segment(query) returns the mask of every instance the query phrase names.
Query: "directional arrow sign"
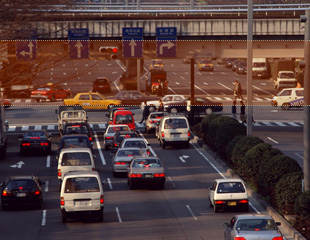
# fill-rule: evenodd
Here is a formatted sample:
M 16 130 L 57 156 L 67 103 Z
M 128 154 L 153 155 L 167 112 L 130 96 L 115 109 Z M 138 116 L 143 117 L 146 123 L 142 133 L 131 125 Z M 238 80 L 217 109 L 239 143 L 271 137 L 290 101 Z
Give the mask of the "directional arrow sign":
M 142 58 L 143 54 L 143 42 L 141 37 L 136 37 L 138 38 L 123 38 L 123 57 L 126 58 Z
M 26 164 L 22 161 L 19 162 L 15 164 L 10 166 L 10 167 L 15 168 L 21 168 L 23 164 Z
M 32 41 L 17 41 L 16 44 L 16 58 L 20 60 L 22 59 L 23 60 L 36 59 L 37 57 L 37 42 L 34 40 L 30 40 Z
M 170 57 L 171 58 L 176 57 L 176 38 L 157 38 L 157 43 L 156 41 L 157 49 L 157 57 L 162 58 L 166 57 Z
M 89 59 L 89 41 L 87 40 L 70 40 L 69 43 L 69 54 L 71 59 Z

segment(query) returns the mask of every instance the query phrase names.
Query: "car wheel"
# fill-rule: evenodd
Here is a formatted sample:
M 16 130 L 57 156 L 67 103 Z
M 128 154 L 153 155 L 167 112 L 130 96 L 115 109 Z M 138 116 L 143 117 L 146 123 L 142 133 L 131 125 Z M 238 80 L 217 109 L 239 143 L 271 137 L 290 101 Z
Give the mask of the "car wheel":
M 211 108 L 207 108 L 205 111 L 206 114 L 209 115 L 213 113 L 213 109 Z
M 165 149 L 166 148 L 166 144 L 163 140 L 162 145 L 162 149 Z
M 50 100 L 51 102 L 55 102 L 55 96 L 53 95 Z
M 185 144 L 185 148 L 187 148 L 188 150 L 189 146 L 189 142 L 188 140 Z
M 67 222 L 67 217 L 66 213 L 63 213 L 62 216 L 62 222 L 65 223 Z
M 217 208 L 214 204 L 214 213 L 218 213 L 219 212 L 218 207 Z
M 134 190 L 135 189 L 135 185 L 131 182 L 129 183 L 130 189 L 130 190 Z
M 283 109 L 281 110 L 289 110 L 290 106 L 290 104 L 288 103 L 283 103 L 281 108 Z
M 174 107 L 170 109 L 170 113 L 172 114 L 176 114 L 178 112 L 177 108 Z
M 209 207 L 212 208 L 213 206 L 212 202 L 211 201 L 209 196 Z

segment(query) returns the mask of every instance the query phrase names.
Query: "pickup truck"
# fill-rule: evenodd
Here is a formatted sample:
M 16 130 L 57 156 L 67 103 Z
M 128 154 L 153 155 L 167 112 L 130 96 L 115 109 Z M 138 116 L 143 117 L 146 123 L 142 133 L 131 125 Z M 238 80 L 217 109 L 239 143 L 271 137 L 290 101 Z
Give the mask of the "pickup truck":
M 81 123 L 85 123 L 89 120 L 88 119 L 86 112 L 83 110 L 71 110 L 67 111 L 63 111 L 59 114 L 58 119 L 58 130 L 62 136 L 65 124 L 70 123 L 74 123 L 78 122 Z
M 297 80 L 293 71 L 279 71 L 276 79 L 274 82 L 274 87 L 279 90 L 283 89 L 284 88 L 295 88 L 297 84 Z

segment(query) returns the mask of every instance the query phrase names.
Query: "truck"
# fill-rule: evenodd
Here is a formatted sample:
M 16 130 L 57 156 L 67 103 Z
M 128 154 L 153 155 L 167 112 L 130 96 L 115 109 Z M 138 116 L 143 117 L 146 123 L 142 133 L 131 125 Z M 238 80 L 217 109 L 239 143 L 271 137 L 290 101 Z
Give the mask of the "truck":
M 168 83 L 167 79 L 167 75 L 166 71 L 162 70 L 154 70 L 149 72 L 145 82 L 146 84 L 146 90 L 147 92 L 151 92 L 153 94 L 157 94 L 160 89 L 160 84 L 163 89 L 164 96 L 166 94 L 167 94 Z
M 7 147 L 7 133 L 9 126 L 7 121 L 5 121 L 5 111 L 4 102 L 2 97 L 0 97 L 0 159 L 4 159 L 6 155 Z
M 58 130 L 61 135 L 62 135 L 64 128 L 65 124 L 70 123 L 77 123 L 75 122 L 82 123 L 87 122 L 88 118 L 86 112 L 83 110 L 70 110 L 68 111 L 63 111 L 59 114 L 58 121 Z
M 268 75 L 267 62 L 266 58 L 253 58 L 252 69 L 252 75 L 253 77 L 264 78 L 268 78 Z
M 295 74 L 295 65 L 294 61 L 286 59 L 278 59 L 280 60 L 275 60 L 273 66 L 273 84 L 275 88 L 276 89 L 280 90 L 284 88 L 295 88 L 297 84 L 297 80 Z

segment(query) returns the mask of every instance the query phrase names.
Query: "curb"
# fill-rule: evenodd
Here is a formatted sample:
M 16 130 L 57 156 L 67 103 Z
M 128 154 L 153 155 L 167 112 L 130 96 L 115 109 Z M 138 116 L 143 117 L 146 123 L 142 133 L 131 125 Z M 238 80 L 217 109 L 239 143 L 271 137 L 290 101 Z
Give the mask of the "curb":
M 274 209 L 265 201 L 263 200 L 259 194 L 255 192 L 252 188 L 247 185 L 248 195 L 256 200 L 259 204 L 263 206 L 268 214 L 273 217 L 275 221 L 280 222 L 281 222 L 281 227 L 285 229 L 286 232 L 292 236 L 292 238 L 290 239 L 299 240 L 307 240 L 306 238 L 302 236 L 302 234 L 297 231 L 287 220 Z M 209 147 L 203 143 L 204 142 L 197 137 L 197 136 L 192 133 L 195 136 L 192 140 L 193 143 L 197 143 L 202 149 L 208 152 L 214 161 L 215 161 L 225 169 L 227 169 L 226 173 L 232 177 L 236 177 L 240 178 L 237 174 L 224 163 L 220 158 L 216 156 L 216 153 L 209 149 Z

